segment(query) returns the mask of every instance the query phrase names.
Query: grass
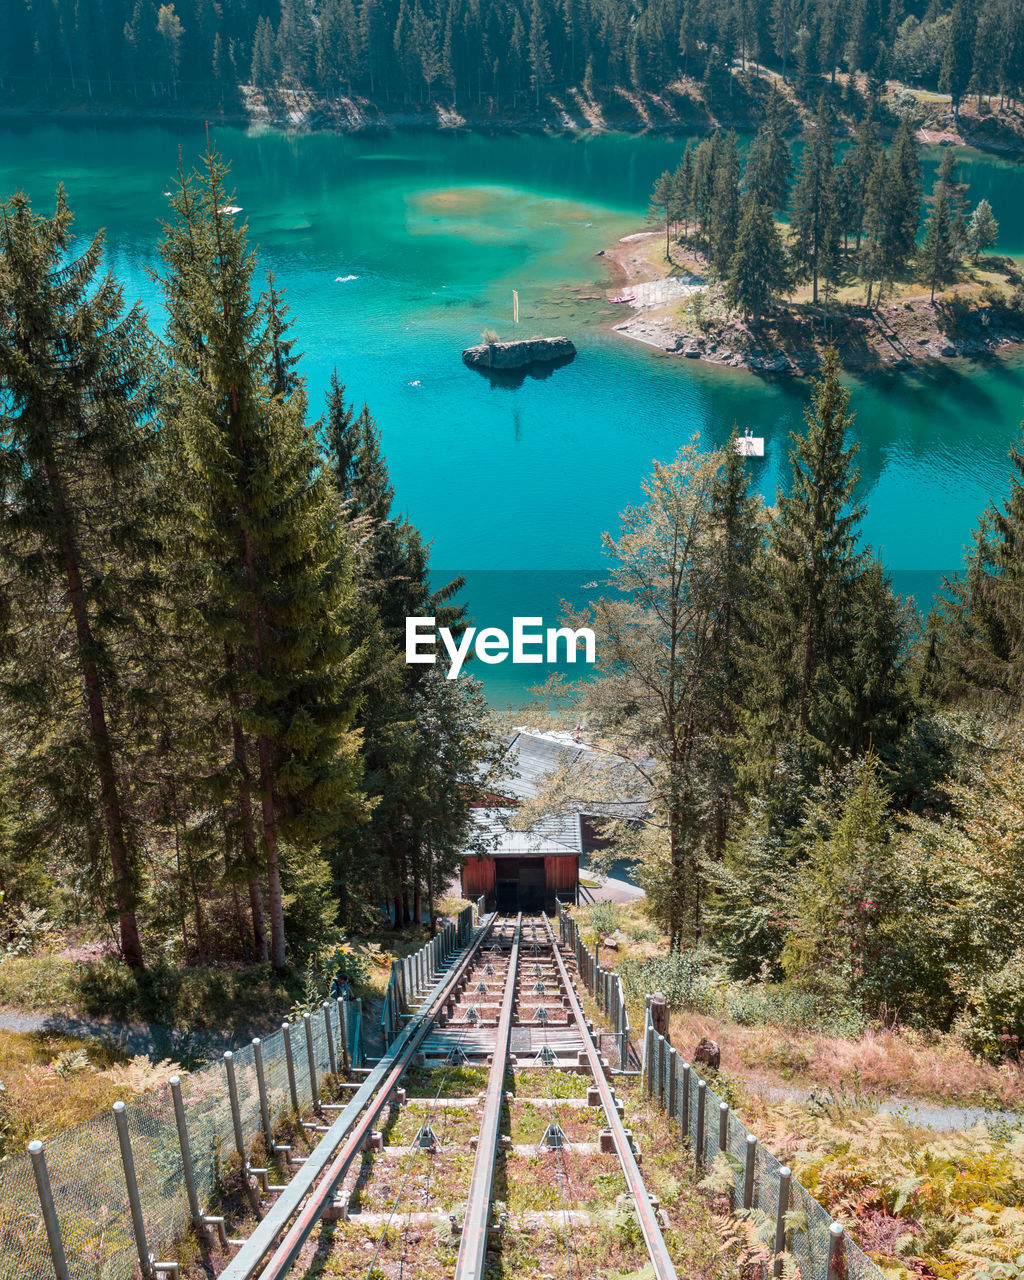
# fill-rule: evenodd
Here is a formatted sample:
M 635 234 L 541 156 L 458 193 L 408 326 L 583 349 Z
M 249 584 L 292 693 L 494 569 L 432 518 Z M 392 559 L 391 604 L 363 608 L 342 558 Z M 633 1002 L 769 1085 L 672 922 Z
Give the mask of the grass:
M 115 1101 L 132 1099 L 165 1082 L 175 1068 L 170 1063 L 150 1064 L 147 1059 L 129 1059 L 115 1047 L 104 1042 L 70 1036 L 0 1031 L 0 1157 L 20 1151 L 34 1138 L 45 1139 L 111 1108 Z
M 52 951 L 25 957 L 12 957 L 0 963 L 0 1004 L 22 1010 L 157 1024 L 200 1031 L 213 1030 L 229 1034 L 279 1023 L 302 988 L 298 974 L 276 975 L 268 964 L 243 968 L 197 967 L 182 968 L 157 963 L 142 971 L 133 970 L 112 958 L 82 964 Z

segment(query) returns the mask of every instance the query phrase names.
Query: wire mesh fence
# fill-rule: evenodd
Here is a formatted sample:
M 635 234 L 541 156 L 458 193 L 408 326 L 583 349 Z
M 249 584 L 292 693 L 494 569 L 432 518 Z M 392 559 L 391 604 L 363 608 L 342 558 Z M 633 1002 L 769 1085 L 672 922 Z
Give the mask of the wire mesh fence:
M 29 1153 L 0 1162 L 0 1280 L 64 1280 L 48 1235 L 44 1207 L 52 1194 L 56 1228 L 69 1280 L 128 1280 L 164 1258 L 193 1218 L 171 1084 L 126 1105 L 123 1112 L 131 1161 L 138 1186 L 139 1232 L 133 1223 L 127 1177 L 113 1113 L 71 1128 L 49 1142 L 35 1166 Z M 271 1133 L 286 1113 L 311 1106 L 326 1076 L 346 1059 L 351 1067 L 362 1067 L 362 1000 L 337 999 L 197 1073 L 181 1077 L 180 1086 L 187 1140 L 198 1205 L 207 1207 L 213 1200 L 225 1161 L 235 1154 L 245 1161 L 254 1139 L 269 1126 Z M 470 906 L 405 963 L 405 973 L 413 986 L 433 978 L 471 938 L 475 909 Z M 41 1161 L 47 1170 L 42 1191 L 36 1180 Z M 235 1081 L 235 1100 L 231 1099 L 229 1061 Z
M 641 1077 L 645 1090 L 678 1120 L 681 1140 L 689 1143 L 698 1168 L 709 1171 L 716 1165 L 731 1170 L 730 1200 L 734 1211 L 749 1212 L 760 1237 L 774 1254 L 781 1248 L 792 1255 L 804 1280 L 885 1280 L 882 1272 L 836 1224 L 826 1209 L 800 1184 L 772 1153 L 755 1141 L 738 1117 L 732 1113 L 710 1085 L 654 1031 L 649 1008 L 645 1020 Z M 618 974 L 602 971 L 597 959 L 582 944 L 576 922 L 558 903 L 560 940 L 574 951 L 581 979 L 608 1014 L 626 1009 Z
M 133 1226 L 123 1163 L 113 1113 L 107 1113 L 62 1133 L 46 1144 L 44 1156 L 70 1280 L 126 1280 L 140 1273 L 140 1248 Z M 125 1105 L 124 1113 L 145 1231 L 143 1254 L 161 1260 L 192 1221 L 171 1087 L 165 1086 Z M 344 1043 L 354 1048 L 359 1009 L 357 1001 L 330 1001 L 314 1013 L 260 1041 L 267 1112 L 272 1128 L 293 1108 L 293 1090 L 301 1109 L 312 1103 L 314 1074 L 318 1085 L 331 1069 L 331 1043 L 337 1067 Z M 26 1153 L 0 1163 L 0 1280 L 52 1280 L 56 1273 L 32 1160 Z M 181 1078 L 183 1109 L 198 1200 L 204 1206 L 212 1202 L 223 1165 L 238 1147 L 225 1062 Z M 232 1054 L 237 1093 L 239 1128 L 244 1152 L 264 1128 L 255 1052 L 251 1044 Z

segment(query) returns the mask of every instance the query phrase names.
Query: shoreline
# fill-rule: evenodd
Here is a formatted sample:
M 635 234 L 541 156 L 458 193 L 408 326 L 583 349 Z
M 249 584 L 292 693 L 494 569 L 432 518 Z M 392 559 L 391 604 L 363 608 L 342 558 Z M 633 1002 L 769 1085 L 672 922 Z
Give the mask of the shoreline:
M 964 332 L 943 332 L 944 311 L 927 301 L 885 301 L 874 309 L 840 303 L 824 330 L 820 315 L 812 313 L 809 305 L 783 307 L 770 323 L 754 327 L 730 315 L 703 334 L 681 318 L 679 305 L 701 277 L 674 269 L 660 276 L 649 260 L 651 245 L 664 239 L 664 231 L 646 231 L 624 236 L 599 254 L 615 280 L 607 300 L 617 295 L 636 298 L 619 304 L 627 315 L 608 324 L 607 330 L 666 355 L 762 374 L 812 375 L 820 365 L 820 351 L 829 337 L 836 341 L 844 367 L 850 372 L 897 372 L 943 365 L 955 360 L 1002 358 L 1024 347 L 1024 315 L 1011 315 L 1007 308 L 976 308 L 967 314 Z M 649 286 L 678 282 L 667 301 Z M 721 285 L 699 281 L 711 298 L 721 300 Z

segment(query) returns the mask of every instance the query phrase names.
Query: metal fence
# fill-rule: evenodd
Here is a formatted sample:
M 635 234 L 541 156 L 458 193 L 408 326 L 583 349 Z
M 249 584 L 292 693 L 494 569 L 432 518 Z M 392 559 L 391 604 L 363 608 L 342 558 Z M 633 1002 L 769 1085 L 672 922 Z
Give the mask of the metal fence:
M 222 1219 L 208 1216 L 225 1162 L 234 1154 L 267 1186 L 269 1171 L 249 1163 L 250 1147 L 262 1132 L 268 1150 L 289 1159 L 290 1149 L 275 1144 L 273 1133 L 284 1115 L 316 1104 L 325 1073 L 363 1065 L 362 1001 L 338 999 L 215 1063 L 95 1119 L 67 1130 L 46 1144 L 32 1143 L 27 1153 L 0 1163 L 0 1280 L 125 1280 L 137 1276 L 176 1275 L 175 1264 L 160 1265 L 188 1226 L 225 1233 Z M 442 967 L 471 938 L 474 908 L 468 907 L 416 956 L 402 962 L 409 980 Z
M 388 1049 L 403 1027 L 403 1017 L 412 1012 L 412 1004 L 419 1001 L 434 984 L 437 974 L 449 965 L 456 952 L 469 944 L 475 919 L 475 908 L 471 904 L 461 911 L 454 922 L 447 925 L 432 939 L 410 956 L 394 960 L 382 1008 L 381 1027 L 384 1050 Z
M 645 1018 L 641 1075 L 645 1091 L 678 1121 L 681 1139 L 691 1147 L 697 1171 L 709 1172 L 720 1155 L 719 1168 L 732 1171 L 732 1186 L 728 1194 L 734 1212 L 750 1214 L 760 1237 L 774 1256 L 773 1274 L 781 1275 L 781 1253 L 791 1254 L 805 1280 L 885 1280 L 882 1271 L 862 1252 L 830 1214 L 748 1130 L 728 1106 L 652 1025 L 649 1003 Z M 575 920 L 558 905 L 561 941 L 574 950 L 581 979 L 617 1030 L 624 1019 L 628 1037 L 628 1021 L 619 975 L 600 966 L 596 949 L 592 955 L 582 943 Z

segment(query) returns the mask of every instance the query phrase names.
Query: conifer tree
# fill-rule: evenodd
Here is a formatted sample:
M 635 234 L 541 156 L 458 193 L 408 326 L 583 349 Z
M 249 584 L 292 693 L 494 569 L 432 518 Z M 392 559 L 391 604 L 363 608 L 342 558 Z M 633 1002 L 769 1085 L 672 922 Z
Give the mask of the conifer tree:
M 918 253 L 917 268 L 919 276 L 930 288 L 930 300 L 934 303 L 936 288 L 941 288 L 955 279 L 957 263 L 956 246 L 949 200 L 944 185 L 938 183 L 933 204 L 926 223 L 924 234 Z
M 989 201 L 983 198 L 978 204 L 972 214 L 967 227 L 967 241 L 974 261 L 977 262 L 982 252 L 995 246 L 998 238 L 998 224 L 995 219 Z
M 323 843 L 363 820 L 359 735 L 353 730 L 355 670 L 347 627 L 352 604 L 352 572 L 336 501 L 320 463 L 315 434 L 305 423 L 303 390 L 274 396 L 274 344 L 282 339 L 270 331 L 268 298 L 251 296 L 255 259 L 247 247 L 245 229 L 226 213 L 225 166 L 209 151 L 201 171 L 182 177 L 171 202 L 176 219 L 167 226 L 161 248 L 169 323 L 167 358 L 167 417 L 188 471 L 185 491 L 192 507 L 183 522 L 196 563 L 203 567 L 208 587 L 198 618 L 223 648 L 225 672 L 215 686 L 232 686 L 232 717 L 252 746 L 263 858 L 266 866 L 272 964 L 280 970 L 286 962 L 284 876 L 299 879 L 317 863 Z
M 938 633 L 938 673 L 935 681 L 947 696 L 967 695 L 1018 716 L 1024 707 L 1024 594 L 1024 443 L 1016 442 L 1009 452 L 1012 469 L 1009 494 L 1002 504 L 990 504 L 979 522 L 963 571 L 945 582 L 945 597 L 933 621 Z
M 735 245 L 740 213 L 740 191 L 739 187 L 740 167 L 736 134 L 732 131 L 721 143 L 713 178 L 710 230 L 711 260 L 718 274 L 724 278 L 728 272 L 730 261 Z
M 152 452 L 150 339 L 140 306 L 125 311 L 121 290 L 110 274 L 100 277 L 103 243 L 99 234 L 76 256 L 72 232 L 73 216 L 59 187 L 53 217 L 36 216 L 22 194 L 0 206 L 0 419 L 3 446 L 0 453 L 3 645 L 0 654 L 3 704 L 21 719 L 20 731 L 33 741 L 23 760 L 32 772 L 32 790 L 49 795 L 52 825 L 79 824 L 81 846 L 95 851 L 105 846 L 122 959 L 134 967 L 144 963 L 136 915 L 140 835 L 133 803 L 134 759 L 149 729 L 138 718 L 151 668 L 146 655 L 156 630 L 150 614 L 156 546 L 149 513 Z
M 972 73 L 973 55 L 977 26 L 976 0 L 954 0 L 950 21 L 949 34 L 941 66 L 938 85 L 940 92 L 950 93 L 955 118 L 959 119 L 960 105 L 969 88 Z
M 831 343 L 825 350 L 821 377 L 815 380 L 811 404 L 805 411 L 806 433 L 791 438 L 792 483 L 788 493 L 780 493 L 761 570 L 765 585 L 764 596 L 750 616 L 753 640 L 746 661 L 750 663 L 744 753 L 754 772 L 772 766 L 782 744 L 793 744 L 802 767 L 813 767 L 855 746 L 849 739 L 849 724 L 836 704 L 851 651 L 850 621 L 856 611 L 859 585 L 865 566 L 865 553 L 857 549 L 856 540 L 863 509 L 852 501 L 857 474 L 852 462 L 857 446 L 847 444 L 849 392 L 841 385 L 838 353 Z
M 375 422 L 365 405 L 357 415 L 346 402 L 344 388 L 335 374 L 330 385 L 324 429 L 333 484 L 347 509 L 358 539 L 359 604 L 353 626 L 367 654 L 366 694 L 357 719 L 366 741 L 366 789 L 375 803 L 371 822 L 359 839 L 359 857 L 367 875 L 376 877 L 383 895 L 394 900 L 396 928 L 419 919 L 418 904 L 424 890 L 431 891 L 425 873 L 434 865 L 423 849 L 425 813 L 454 801 L 431 771 L 435 766 L 424 757 L 413 708 L 419 687 L 431 669 L 404 661 L 405 619 L 410 616 L 435 616 L 438 626 L 458 627 L 465 622 L 461 606 L 450 603 L 465 584 L 460 577 L 435 590 L 430 583 L 427 550 L 415 526 L 392 515 L 394 495 Z M 411 885 L 414 905 L 407 901 Z
M 837 255 L 839 234 L 836 175 L 832 138 L 832 114 L 823 95 L 819 101 L 814 130 L 803 152 L 800 174 L 794 194 L 791 223 L 793 258 L 798 267 L 812 282 L 812 301 L 817 304 L 819 276 L 832 273 Z
M 784 99 L 778 89 L 773 83 L 765 107 L 765 119 L 752 142 L 748 152 L 744 178 L 747 191 L 755 193 L 759 201 L 765 203 L 776 212 L 782 213 L 787 206 L 792 174 L 792 158 L 783 134 L 783 121 Z
M 785 250 L 770 207 L 751 192 L 745 197 L 734 251 L 730 260 L 726 296 L 730 307 L 738 308 L 747 317 L 756 321 L 762 318 L 785 287 L 787 278 Z

